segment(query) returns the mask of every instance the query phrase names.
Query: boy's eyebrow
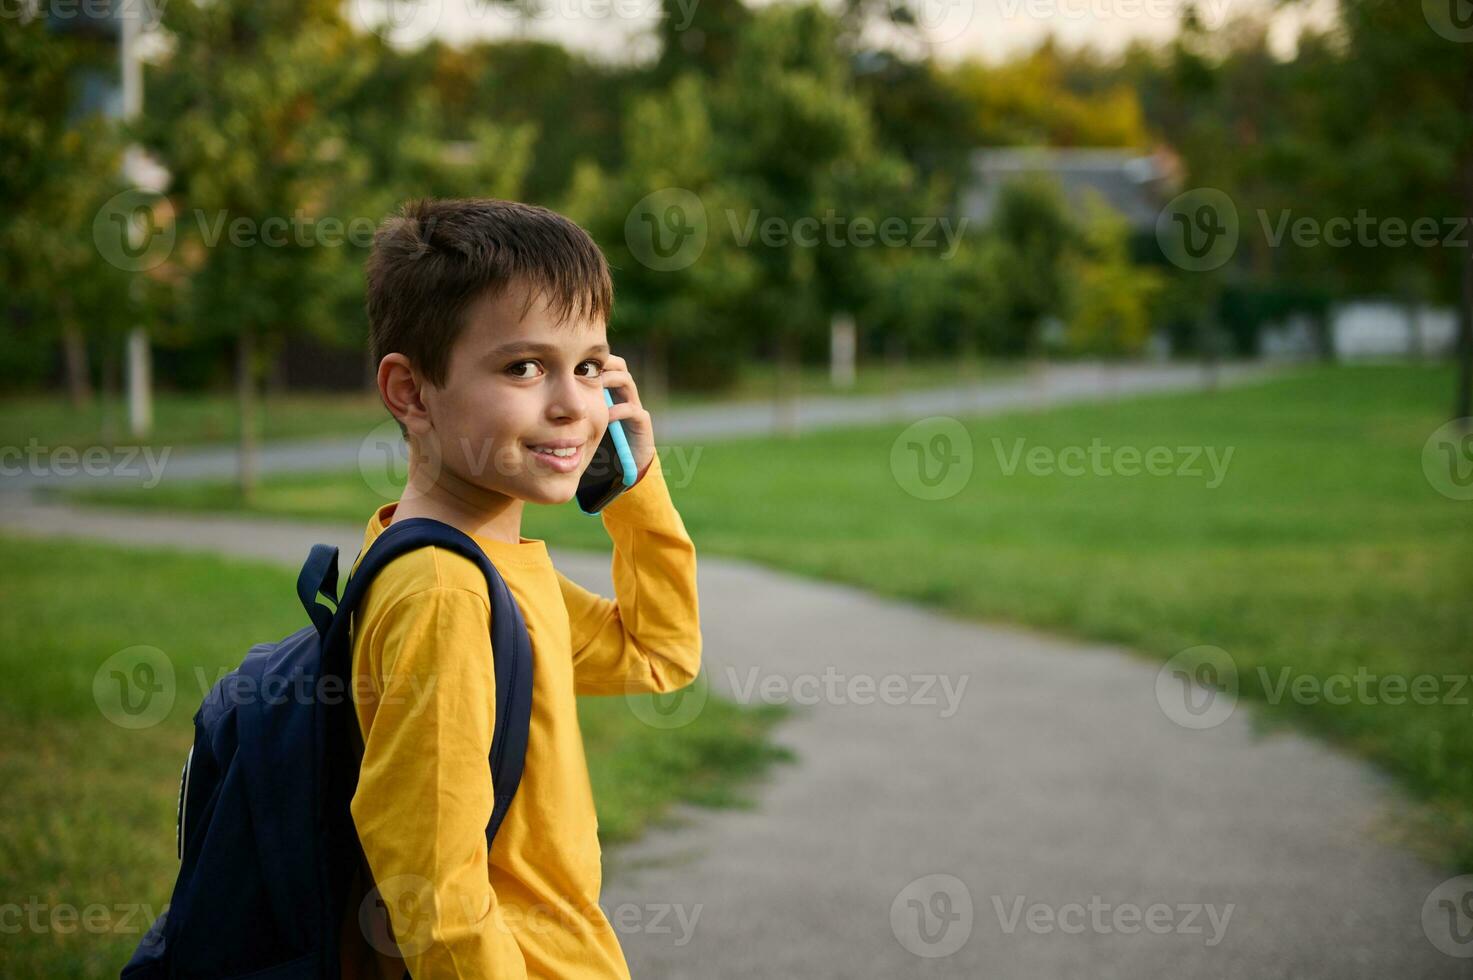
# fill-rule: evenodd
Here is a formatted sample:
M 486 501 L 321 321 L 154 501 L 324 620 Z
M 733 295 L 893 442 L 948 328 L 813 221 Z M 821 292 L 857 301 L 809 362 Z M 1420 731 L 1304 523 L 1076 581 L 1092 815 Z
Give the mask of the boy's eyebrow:
M 496 358 L 516 353 L 556 354 L 561 351 L 556 345 L 534 341 L 512 341 L 492 349 L 487 356 L 492 358 Z M 609 353 L 610 349 L 606 342 L 590 346 L 585 353 Z

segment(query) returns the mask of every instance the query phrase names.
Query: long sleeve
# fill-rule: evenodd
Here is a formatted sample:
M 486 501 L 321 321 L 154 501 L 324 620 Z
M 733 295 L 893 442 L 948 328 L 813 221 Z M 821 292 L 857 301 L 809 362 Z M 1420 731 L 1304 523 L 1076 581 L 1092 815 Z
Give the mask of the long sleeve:
M 432 587 L 399 598 L 374 625 L 367 652 L 376 683 L 374 716 L 365 741 L 359 783 L 350 807 L 363 850 L 393 929 L 393 940 L 414 980 L 511 980 L 528 976 L 524 958 L 490 884 L 486 832 L 494 797 L 489 762 L 495 711 L 495 680 L 486 599 L 462 588 Z
M 667 693 L 688 686 L 700 672 L 702 646 L 699 619 L 695 548 L 670 497 L 657 454 L 638 482 L 602 510 L 603 523 L 613 543 L 612 576 L 617 599 L 612 600 L 593 593 L 557 573 L 569 615 L 576 694 L 617 694 L 640 691 Z

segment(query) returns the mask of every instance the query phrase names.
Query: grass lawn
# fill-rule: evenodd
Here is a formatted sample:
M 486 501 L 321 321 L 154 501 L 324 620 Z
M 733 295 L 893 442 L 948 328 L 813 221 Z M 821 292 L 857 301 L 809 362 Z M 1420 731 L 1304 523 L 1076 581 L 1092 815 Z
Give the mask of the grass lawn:
M 306 624 L 294 591 L 295 573 L 283 567 L 175 553 L 66 542 L 37 543 L 0 536 L 0 587 L 10 611 L 0 625 L 0 779 L 6 802 L 0 828 L 0 894 L 21 907 L 20 931 L 4 936 L 0 971 L 6 978 L 115 977 L 168 899 L 177 869 L 174 838 L 179 773 L 192 739 L 192 714 L 220 671 L 236 666 L 251 643 L 282 637 Z M 744 709 L 713 697 L 695 720 L 681 729 L 657 730 L 636 719 L 623 698 L 581 698 L 579 706 L 604 842 L 633 837 L 676 798 L 707 805 L 745 805 L 739 784 L 789 754 L 769 744 L 766 736 L 782 709 Z M 110 655 L 137 644 L 157 648 L 173 665 L 176 695 L 168 715 L 150 727 L 129 730 L 107 720 L 93 696 L 94 676 Z
M 675 448 L 663 458 L 686 524 L 703 553 L 742 556 L 811 576 L 842 581 L 978 617 L 1013 621 L 1127 645 L 1162 659 L 1199 645 L 1220 646 L 1235 660 L 1244 696 L 1261 702 L 1259 718 L 1303 724 L 1378 762 L 1424 803 L 1434 832 L 1423 841 L 1456 866 L 1473 871 L 1473 651 L 1473 504 L 1443 497 L 1423 477 L 1422 450 L 1449 403 L 1453 373 L 1442 365 L 1309 369 L 1269 383 L 1211 393 L 1171 395 L 965 421 L 975 469 L 962 491 L 944 500 L 925 500 L 907 491 L 916 474 L 892 471 L 892 447 L 906 426 L 897 424 L 825 432 L 788 440 L 765 438 Z M 361 522 L 380 500 L 355 473 L 267 479 L 257 509 L 266 513 Z M 1088 449 L 1095 440 L 1106 449 L 1169 450 L 1171 475 L 1126 474 L 1124 466 L 1079 476 L 1009 467 L 1015 453 Z M 602 527 L 571 506 L 530 509 L 523 533 L 559 544 L 608 547 Z M 163 487 L 129 496 L 136 505 L 231 508 L 231 487 Z M 1358 668 L 1371 677 L 1371 695 L 1341 703 L 1333 684 L 1322 697 L 1293 696 L 1340 675 L 1354 681 Z M 1410 685 L 1431 677 L 1433 704 L 1419 704 L 1379 682 Z M 1216 486 L 1204 457 L 1207 449 L 1228 462 Z
M 121 400 L 114 409 L 112 437 L 106 437 L 102 402 L 98 399 L 89 410 L 77 411 L 62 397 L 34 395 L 0 399 L 0 447 L 25 447 L 32 438 L 43 447 L 109 445 L 131 446 L 140 443 L 128 434 L 126 409 Z M 375 393 L 303 394 L 264 397 L 258 415 L 258 434 L 267 441 L 338 435 L 362 435 L 389 418 Z M 892 390 L 918 389 L 1013 376 L 1024 370 L 1020 365 L 989 361 L 968 366 L 955 359 L 910 361 L 893 368 L 880 361 L 860 365 L 852 388 L 836 389 L 830 384 L 826 368 L 807 366 L 798 375 L 801 396 L 837 395 L 850 396 L 882 394 Z M 233 441 L 239 434 L 233 393 L 185 393 L 159 392 L 154 401 L 154 432 L 143 442 L 157 446 Z M 757 401 L 773 397 L 777 376 L 771 364 L 756 362 L 744 366 L 736 383 L 729 389 L 712 392 L 674 392 L 666 402 L 669 407 L 695 406 L 728 401 Z

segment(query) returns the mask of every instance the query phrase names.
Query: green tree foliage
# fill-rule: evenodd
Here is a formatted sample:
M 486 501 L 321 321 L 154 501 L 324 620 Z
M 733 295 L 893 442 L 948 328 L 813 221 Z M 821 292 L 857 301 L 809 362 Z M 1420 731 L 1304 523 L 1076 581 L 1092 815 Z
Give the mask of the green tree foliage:
M 1104 81 L 1106 73 L 1086 56 L 1062 53 L 1050 39 L 1025 56 L 994 65 L 976 59 L 964 61 L 949 69 L 944 76 L 968 107 L 967 130 L 982 145 L 1112 146 L 1133 147 L 1147 143 L 1146 123 L 1135 90 L 1126 81 Z
M 106 261 L 94 243 L 93 220 L 107 200 L 124 189 L 120 174 L 123 145 L 115 126 L 95 113 L 86 116 L 77 111 L 81 73 L 116 71 L 112 44 L 94 39 L 57 36 L 41 17 L 8 17 L 0 36 L 0 279 L 6 286 L 0 365 L 8 378 L 33 377 L 50 369 L 58 343 L 65 343 L 71 356 L 69 386 L 74 403 L 89 399 L 92 379 L 87 349 L 100 349 L 107 364 L 116 371 L 120 338 L 130 319 L 129 287 L 132 277 Z
M 1096 355 L 1128 355 L 1140 353 L 1149 339 L 1153 321 L 1153 305 L 1164 285 L 1160 271 L 1132 263 L 1129 254 L 1130 233 L 1126 222 L 1096 198 L 1090 198 L 1082 224 L 1079 249 L 1067 255 L 1062 264 L 1067 289 L 1065 307 L 1066 344 L 1072 351 Z
M 719 216 L 738 204 L 731 189 L 719 179 L 717 139 L 710 113 L 707 83 L 697 74 L 686 74 L 667 91 L 636 100 L 625 120 L 627 156 L 622 167 L 611 173 L 590 160 L 578 169 L 562 209 L 589 230 L 607 254 L 615 281 L 616 299 L 610 329 L 618 344 L 628 339 L 643 346 L 649 357 L 644 367 L 652 393 L 659 396 L 672 372 L 702 387 L 718 387 L 735 379 L 738 364 L 750 353 L 749 326 L 741 302 L 755 286 L 756 267 L 751 257 L 720 233 Z
M 247 497 L 254 489 L 255 395 L 262 357 L 289 331 L 331 333 L 336 301 L 350 289 L 357 274 L 344 248 L 356 187 L 366 167 L 346 138 L 341 114 L 372 65 L 334 0 L 171 0 L 162 16 L 171 51 L 149 76 L 149 103 L 139 132 L 173 174 L 171 195 L 178 220 L 173 258 L 187 275 L 182 318 L 200 338 L 225 337 L 235 342 L 241 414 L 241 488 Z

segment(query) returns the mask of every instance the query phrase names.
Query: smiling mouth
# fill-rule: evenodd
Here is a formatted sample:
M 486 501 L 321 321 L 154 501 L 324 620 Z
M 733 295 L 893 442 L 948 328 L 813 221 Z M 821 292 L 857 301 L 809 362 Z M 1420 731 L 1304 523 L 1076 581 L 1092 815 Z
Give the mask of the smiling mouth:
M 576 468 L 581 461 L 583 450 L 582 444 L 574 446 L 557 448 L 531 445 L 527 446 L 532 455 L 545 465 L 559 472 L 570 472 Z

